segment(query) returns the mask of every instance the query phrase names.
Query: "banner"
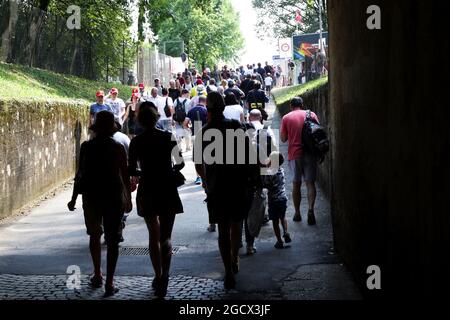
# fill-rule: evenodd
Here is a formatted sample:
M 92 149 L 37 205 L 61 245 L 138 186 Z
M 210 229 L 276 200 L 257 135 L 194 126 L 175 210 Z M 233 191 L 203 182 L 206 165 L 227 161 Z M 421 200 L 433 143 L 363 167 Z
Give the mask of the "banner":
M 294 58 L 297 60 L 305 60 L 305 57 L 312 57 L 313 54 L 311 53 L 314 51 L 314 47 L 312 44 L 308 43 L 301 43 L 299 49 L 298 47 L 294 48 Z
M 317 51 L 320 46 L 320 36 L 318 32 L 313 34 L 306 34 L 294 36 L 292 40 L 293 44 L 293 54 L 295 60 L 305 60 L 305 57 L 313 55 Z M 323 32 L 322 37 L 323 45 L 326 49 L 328 40 L 328 32 Z

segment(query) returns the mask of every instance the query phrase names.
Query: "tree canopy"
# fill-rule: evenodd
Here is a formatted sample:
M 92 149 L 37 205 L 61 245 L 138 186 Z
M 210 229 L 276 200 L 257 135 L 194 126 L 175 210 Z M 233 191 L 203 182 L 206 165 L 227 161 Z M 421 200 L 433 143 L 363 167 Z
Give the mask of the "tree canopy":
M 156 44 L 166 48 L 166 53 L 175 56 L 180 56 L 183 42 L 186 54 L 198 65 L 205 66 L 212 66 L 221 61 L 230 62 L 236 59 L 240 50 L 243 46 L 243 39 L 239 27 L 239 16 L 233 8 L 229 0 L 212 0 L 208 1 L 200 0 L 187 1 L 183 0 L 162 0 L 157 2 L 153 1 L 141 0 L 140 9 L 145 8 L 147 13 L 146 21 L 149 25 L 151 30 L 156 37 Z M 145 22 L 141 20 L 140 25 Z M 140 30 L 144 29 L 140 26 Z
M 252 5 L 257 11 L 257 32 L 259 37 L 263 38 L 269 35 L 273 38 L 279 38 L 290 37 L 295 34 L 306 33 L 316 33 L 319 29 L 319 5 L 322 10 L 322 26 L 323 30 L 328 30 L 327 7 L 327 0 L 252 0 Z M 298 9 L 301 13 L 302 23 L 300 24 L 295 21 L 295 17 Z
M 212 66 L 220 62 L 233 62 L 238 56 L 240 50 L 243 46 L 243 39 L 239 27 L 239 15 L 234 10 L 229 0 L 49 0 L 0 0 L 0 49 L 1 56 L 3 60 L 80 76 L 92 79 L 104 79 L 121 75 L 122 67 L 130 68 L 135 60 L 138 46 L 143 46 L 146 39 L 150 39 L 152 44 L 159 46 L 161 52 L 165 47 L 167 54 L 179 57 L 184 49 L 190 60 L 198 66 Z M 81 29 L 69 29 L 65 23 L 71 14 L 67 12 L 68 7 L 79 6 L 81 13 Z M 132 38 L 133 24 L 137 17 L 137 38 Z

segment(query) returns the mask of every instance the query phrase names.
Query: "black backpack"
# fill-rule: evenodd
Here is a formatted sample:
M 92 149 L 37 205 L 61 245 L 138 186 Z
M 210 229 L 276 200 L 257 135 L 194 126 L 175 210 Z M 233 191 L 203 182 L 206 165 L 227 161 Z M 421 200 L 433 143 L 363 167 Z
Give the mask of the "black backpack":
M 173 120 L 179 123 L 183 123 L 185 120 L 187 116 L 185 109 L 185 106 L 187 102 L 187 99 L 184 100 L 183 103 L 180 103 L 179 99 L 177 99 L 175 109 L 174 108 Z
M 322 163 L 324 159 L 326 154 L 329 150 L 329 140 L 325 128 L 320 125 L 316 120 L 311 117 L 311 111 L 307 109 L 306 113 L 306 117 L 302 131 L 302 147 L 306 153 L 309 153 L 313 155 Z

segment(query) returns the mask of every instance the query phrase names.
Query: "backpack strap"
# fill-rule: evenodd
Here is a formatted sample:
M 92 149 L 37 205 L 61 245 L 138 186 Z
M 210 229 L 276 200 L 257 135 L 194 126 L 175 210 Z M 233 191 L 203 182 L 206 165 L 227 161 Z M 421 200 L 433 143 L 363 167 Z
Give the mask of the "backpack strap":
M 307 110 L 306 113 L 306 120 L 310 120 L 311 118 L 311 110 Z

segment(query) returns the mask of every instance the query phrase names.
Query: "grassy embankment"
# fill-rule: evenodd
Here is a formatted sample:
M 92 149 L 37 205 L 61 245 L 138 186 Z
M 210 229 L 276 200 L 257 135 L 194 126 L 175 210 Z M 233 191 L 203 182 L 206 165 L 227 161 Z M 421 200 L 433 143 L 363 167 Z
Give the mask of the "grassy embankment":
M 297 96 L 301 96 L 305 94 L 309 91 L 313 90 L 327 83 L 328 81 L 328 77 L 323 78 L 308 82 L 305 84 L 275 89 L 271 91 L 276 105 L 279 106 L 283 105 L 289 102 L 293 97 Z
M 93 81 L 68 75 L 60 74 L 44 70 L 18 65 L 0 62 L 0 99 L 14 99 L 18 100 L 25 99 L 50 100 L 59 100 L 64 102 L 78 100 L 83 103 L 91 103 L 95 101 L 95 92 L 100 89 L 105 91 L 105 95 L 113 86 L 119 89 L 119 97 L 125 100 L 131 95 L 131 87 L 119 84 Z

